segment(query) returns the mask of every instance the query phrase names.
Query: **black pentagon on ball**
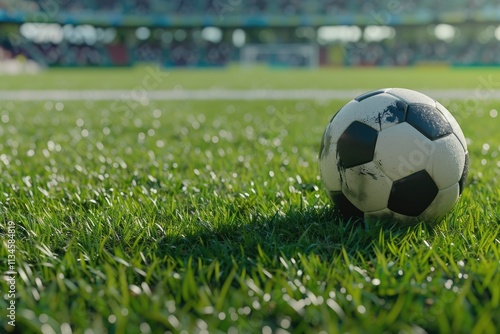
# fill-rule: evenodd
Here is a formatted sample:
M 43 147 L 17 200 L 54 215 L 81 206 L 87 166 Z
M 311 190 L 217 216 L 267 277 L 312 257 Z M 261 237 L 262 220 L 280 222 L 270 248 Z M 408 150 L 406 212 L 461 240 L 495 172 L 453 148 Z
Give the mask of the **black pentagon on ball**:
M 355 121 L 349 125 L 349 127 L 343 132 L 338 141 L 337 146 L 337 151 L 339 158 L 339 163 L 342 168 L 348 168 L 363 164 L 373 160 L 374 153 L 378 135 L 378 131 L 367 125 L 358 121 Z
M 466 183 L 469 169 L 469 157 L 468 153 L 466 153 L 465 158 L 465 162 L 463 172 L 461 177 L 459 181 L 459 194 L 462 194 L 464 188 Z
M 353 100 L 360 102 L 365 99 L 371 97 L 385 92 L 387 90 L 385 89 L 378 89 L 380 90 L 376 90 L 365 93 L 360 95 Z
M 434 106 L 422 104 L 413 104 L 408 106 L 406 121 L 407 122 L 424 135 L 431 140 L 433 140 L 444 137 L 452 133 L 453 129 L 443 114 Z
M 424 169 L 394 182 L 392 186 L 391 192 L 388 203 L 388 208 L 397 213 L 409 216 L 416 217 L 425 211 L 435 198 L 439 190 L 432 178 Z
M 341 213 L 344 218 L 362 218 L 364 213 L 360 210 L 340 191 L 330 191 L 329 194 L 330 198 L 333 202 L 336 209 Z

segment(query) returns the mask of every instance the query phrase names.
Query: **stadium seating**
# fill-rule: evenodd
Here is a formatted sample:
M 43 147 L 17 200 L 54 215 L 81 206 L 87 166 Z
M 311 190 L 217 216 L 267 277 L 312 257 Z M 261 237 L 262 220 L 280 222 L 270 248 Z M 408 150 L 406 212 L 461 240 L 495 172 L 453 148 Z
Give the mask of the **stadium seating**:
M 90 23 L 97 27 L 111 26 L 118 31 L 116 39 L 110 43 L 78 44 L 67 41 L 56 44 L 47 42 L 37 43 L 28 39 L 16 44 L 5 34 L 0 34 L 0 46 L 15 56 L 21 55 L 34 59 L 47 66 L 72 66 L 83 65 L 98 66 L 131 65 L 138 62 L 155 62 L 165 66 L 222 66 L 239 59 L 240 48 L 231 42 L 231 33 L 240 26 L 247 32 L 247 43 L 279 43 L 284 44 L 315 43 L 316 39 L 299 37 L 295 29 L 299 25 L 316 27 L 327 23 L 365 26 L 372 24 L 392 24 L 398 32 L 416 24 L 425 36 L 427 26 L 440 18 L 447 18 L 455 24 L 471 22 L 487 25 L 500 17 L 500 5 L 484 0 L 409 1 L 319 0 L 314 1 L 282 0 L 273 1 L 257 0 L 84 0 L 77 1 L 61 0 L 0 0 L 0 22 L 11 24 L 9 32 L 21 23 L 19 17 L 27 13 L 45 12 L 47 16 L 63 25 L 69 23 L 75 25 Z M 318 45 L 322 55 L 327 55 L 334 48 L 340 49 L 342 61 L 333 62 L 337 65 L 356 66 L 399 66 L 417 64 L 423 62 L 444 62 L 456 65 L 500 65 L 500 47 L 497 39 L 479 41 L 468 34 L 467 39 L 451 43 L 431 38 L 423 42 L 415 38 L 398 38 L 375 42 L 359 41 Z M 221 23 L 223 38 L 216 42 L 199 38 L 201 28 L 214 23 Z M 133 31 L 140 25 L 157 27 L 151 29 L 151 36 L 142 41 L 135 38 Z M 332 64 L 328 56 L 322 56 L 321 65 Z M 101 18 L 100 22 L 92 22 L 93 18 Z M 185 35 L 182 39 L 178 34 Z

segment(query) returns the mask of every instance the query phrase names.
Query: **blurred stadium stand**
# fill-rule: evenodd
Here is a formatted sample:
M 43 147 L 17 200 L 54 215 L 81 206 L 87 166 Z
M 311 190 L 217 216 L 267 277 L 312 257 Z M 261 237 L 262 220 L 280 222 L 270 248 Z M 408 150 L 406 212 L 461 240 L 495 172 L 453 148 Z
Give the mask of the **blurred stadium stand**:
M 404 1 L 400 0 L 313 0 L 309 1 L 289 0 L 84 0 L 0 0 L 0 47 L 13 58 L 21 56 L 35 61 L 44 66 L 127 66 L 143 62 L 155 62 L 167 67 L 189 66 L 194 67 L 220 67 L 243 59 L 245 64 L 262 62 L 276 66 L 400 66 L 424 63 L 441 63 L 463 66 L 500 65 L 500 3 L 486 0 Z M 266 45 L 274 45 L 266 50 Z

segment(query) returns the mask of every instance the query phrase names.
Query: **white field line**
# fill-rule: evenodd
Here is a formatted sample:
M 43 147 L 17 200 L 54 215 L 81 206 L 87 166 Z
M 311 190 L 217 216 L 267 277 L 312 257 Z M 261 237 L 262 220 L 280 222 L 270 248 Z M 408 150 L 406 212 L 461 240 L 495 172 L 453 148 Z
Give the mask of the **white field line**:
M 237 90 L 215 89 L 207 89 L 203 90 L 156 90 L 152 91 L 140 90 L 28 90 L 0 91 L 0 101 L 42 101 L 51 100 L 60 101 L 83 100 L 103 101 L 110 100 L 130 100 L 141 101 L 145 99 L 163 101 L 188 100 L 302 100 L 311 99 L 316 100 L 351 99 L 365 92 L 365 90 L 319 90 L 315 89 L 297 90 L 277 90 L 273 89 L 259 90 Z M 483 100 L 500 99 L 500 90 L 489 90 L 482 92 L 471 89 L 456 89 L 452 90 L 421 90 L 425 94 L 435 99 Z

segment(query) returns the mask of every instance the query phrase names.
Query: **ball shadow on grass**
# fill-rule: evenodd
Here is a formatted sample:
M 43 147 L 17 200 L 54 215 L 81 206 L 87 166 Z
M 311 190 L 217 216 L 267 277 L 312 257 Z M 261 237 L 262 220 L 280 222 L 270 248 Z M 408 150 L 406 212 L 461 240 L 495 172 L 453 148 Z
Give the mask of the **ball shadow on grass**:
M 383 240 L 397 240 L 414 231 L 425 229 L 432 234 L 432 229 L 422 223 L 414 226 L 402 225 L 391 222 L 374 222 L 366 223 L 361 219 L 343 217 L 338 211 L 329 206 L 316 206 L 303 209 L 293 207 L 286 212 L 277 211 L 274 215 L 257 217 L 250 223 L 240 224 L 236 222 L 218 228 L 208 229 L 197 229 L 201 232 L 179 237 L 165 237 L 158 245 L 157 251 L 171 256 L 200 258 L 235 259 L 242 262 L 251 261 L 261 252 L 272 258 L 284 255 L 291 258 L 299 254 L 306 255 L 313 253 L 326 260 L 344 251 L 350 255 L 373 256 L 376 249 L 380 247 Z

